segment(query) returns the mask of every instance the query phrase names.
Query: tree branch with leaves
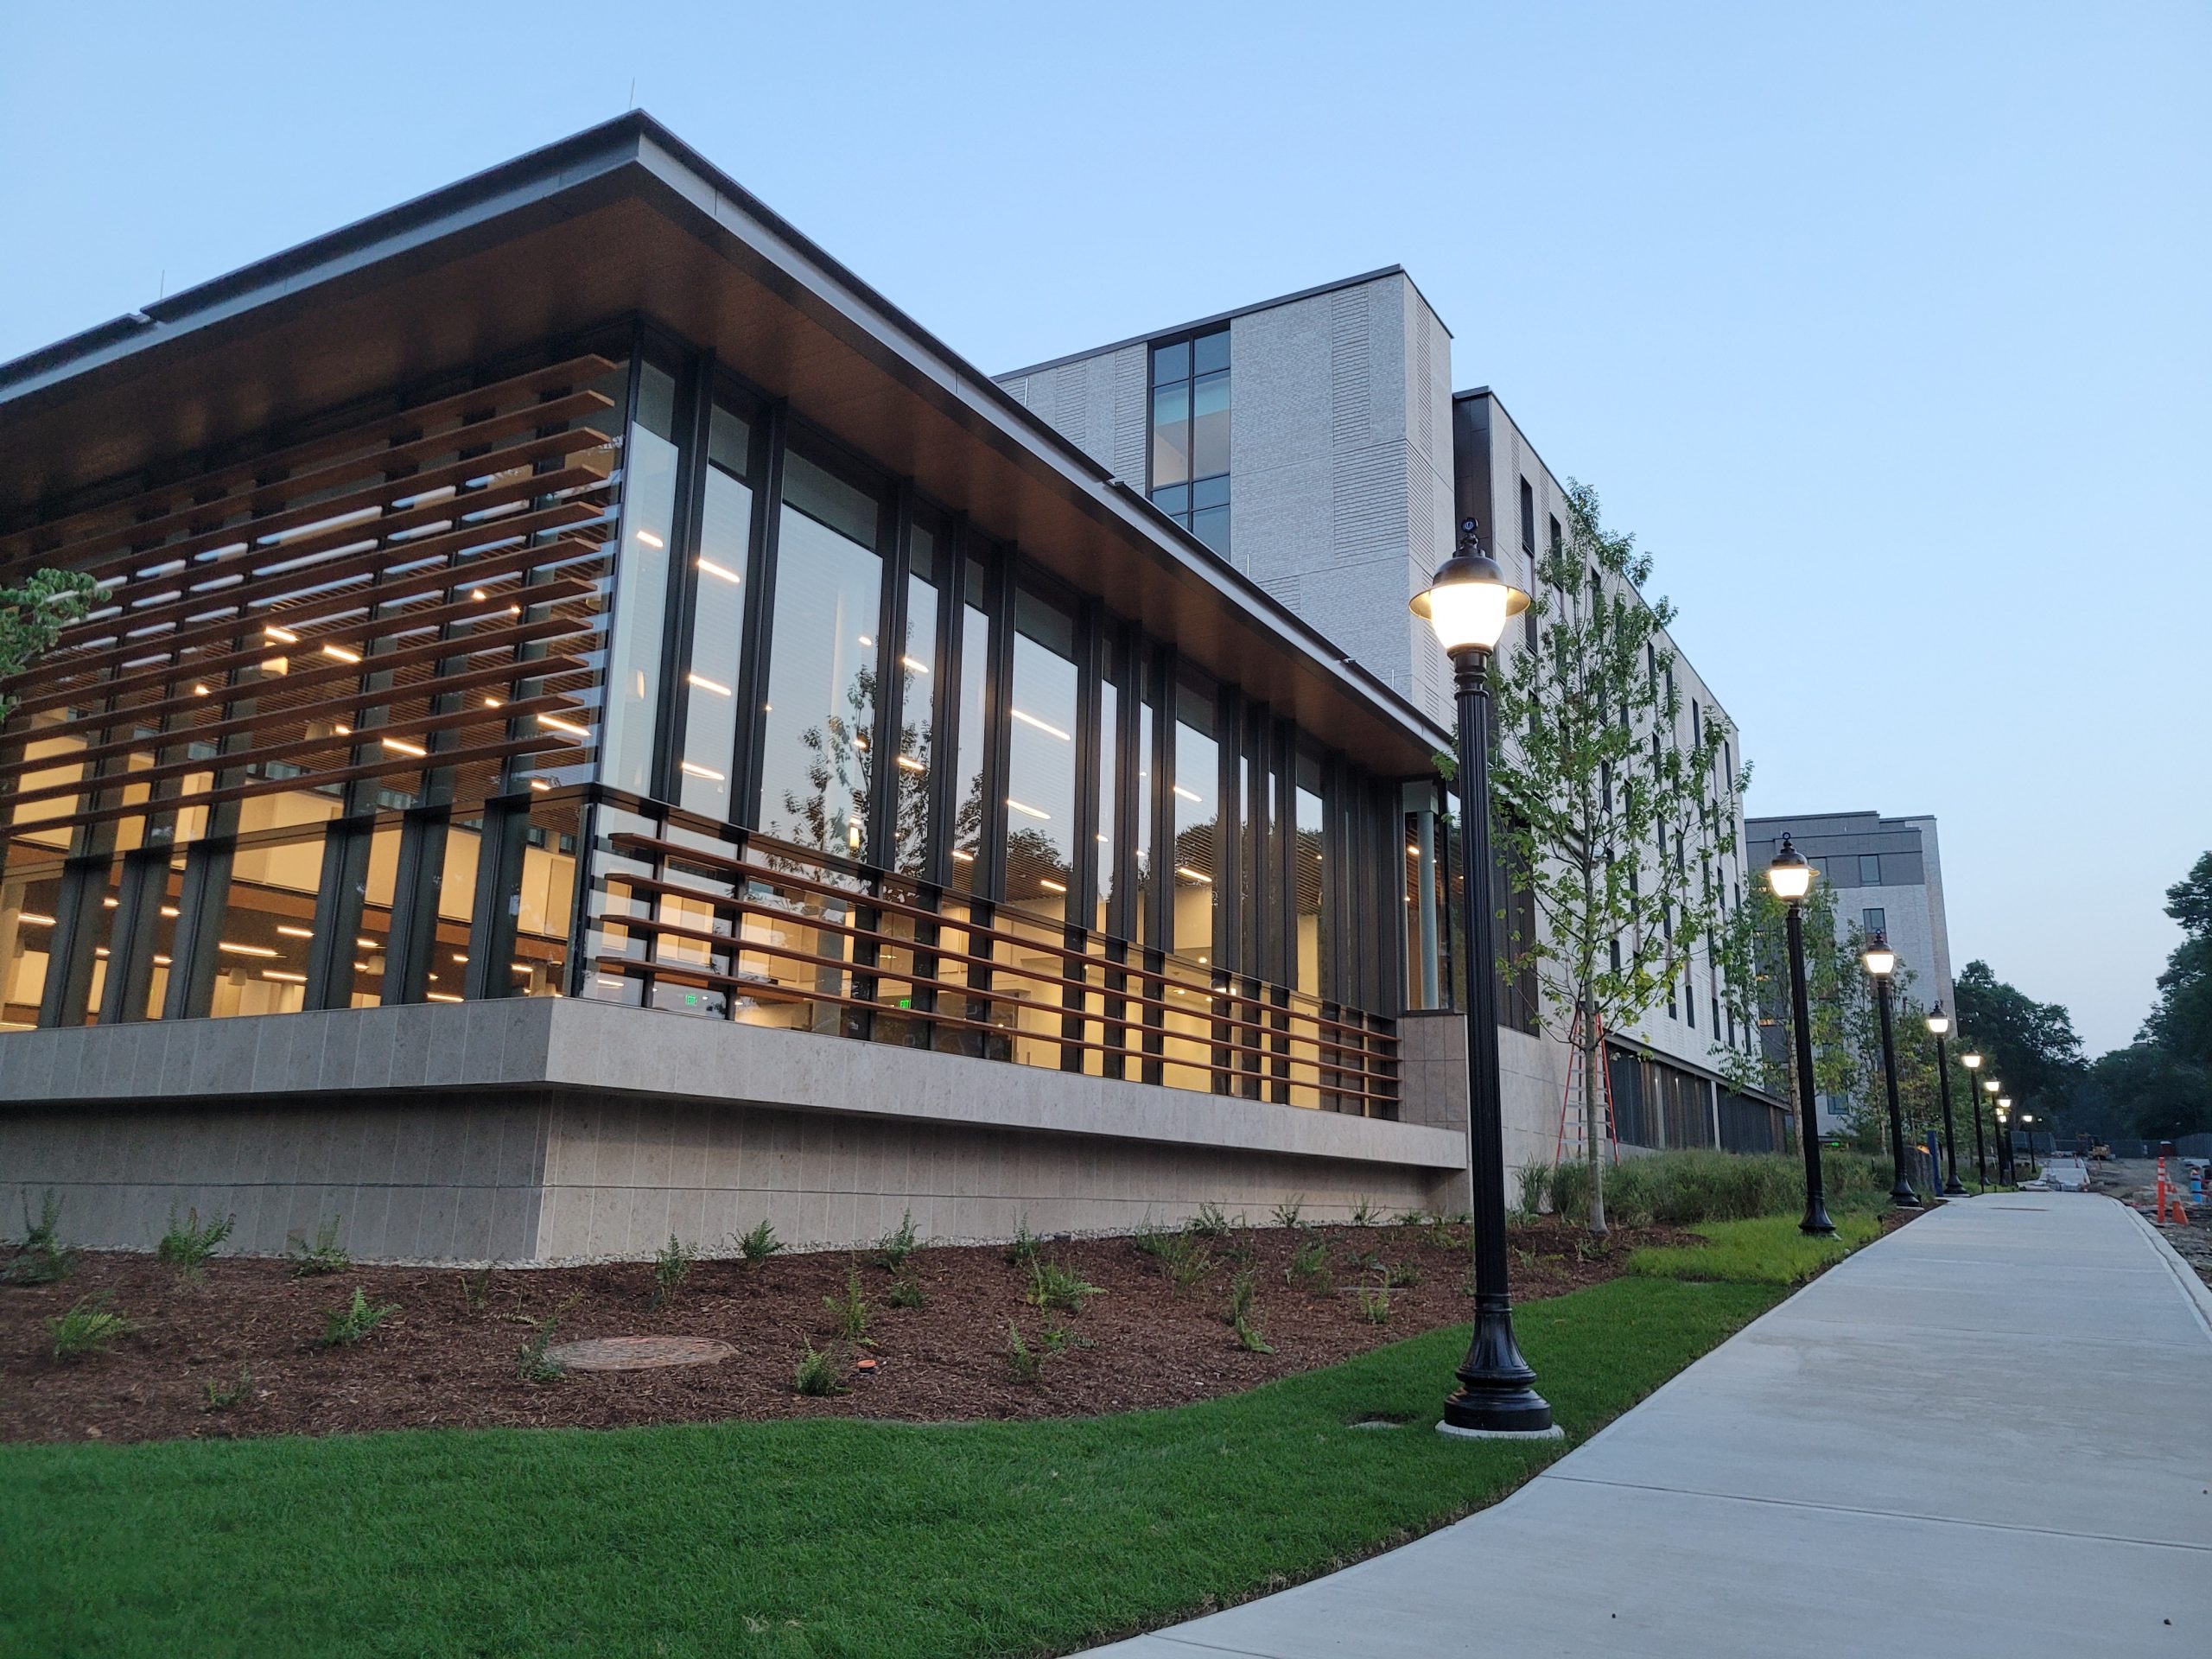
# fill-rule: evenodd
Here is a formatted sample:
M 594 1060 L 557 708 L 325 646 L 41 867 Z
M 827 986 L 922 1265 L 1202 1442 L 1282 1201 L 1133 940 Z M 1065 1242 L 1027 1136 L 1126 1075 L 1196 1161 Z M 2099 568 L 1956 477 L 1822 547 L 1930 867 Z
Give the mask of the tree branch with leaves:
M 95 579 L 83 573 L 48 569 L 37 570 L 16 586 L 0 588 L 0 725 L 4 725 L 20 698 L 13 682 L 54 647 L 63 630 L 87 615 L 99 595 Z

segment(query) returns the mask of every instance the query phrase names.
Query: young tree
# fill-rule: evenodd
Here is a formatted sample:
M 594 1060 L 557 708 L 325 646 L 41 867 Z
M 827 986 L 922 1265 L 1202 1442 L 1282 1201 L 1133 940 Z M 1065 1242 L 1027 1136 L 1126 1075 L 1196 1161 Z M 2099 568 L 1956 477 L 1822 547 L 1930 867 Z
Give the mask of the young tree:
M 1665 628 L 1675 613 L 1670 602 L 1643 598 L 1652 561 L 1604 525 L 1595 491 L 1571 481 L 1566 533 L 1539 563 L 1535 645 L 1503 658 L 1495 674 L 1494 817 L 1511 881 L 1535 899 L 1536 936 L 1510 940 L 1509 972 L 1533 965 L 1551 1018 L 1541 1022 L 1577 1048 L 1593 1232 L 1605 1233 L 1602 1030 L 1627 1027 L 1656 1006 L 1683 977 L 1692 950 L 1711 933 L 1721 906 L 1714 863 L 1735 850 L 1736 799 L 1745 779 L 1723 776 L 1720 760 L 1730 728 L 1716 715 L 1687 734 Z
M 1759 1090 L 1790 1103 L 1793 1134 L 1796 1125 L 1795 1045 L 1789 1030 L 1789 990 L 1785 905 L 1772 895 L 1760 872 L 1752 872 L 1743 900 L 1719 923 L 1711 945 L 1721 971 L 1724 1003 L 1745 1027 L 1774 1039 L 1757 1042 L 1750 1053 L 1717 1043 L 1710 1052 L 1717 1070 L 1738 1090 Z M 1849 976 L 1864 973 L 1837 935 L 1834 887 L 1816 879 L 1803 901 L 1802 924 L 1816 1096 L 1855 1096 L 1860 1077 L 1859 1060 L 1847 1021 Z
M 17 586 L 0 588 L 0 726 L 4 724 L 18 700 L 9 683 L 53 647 L 62 631 L 87 614 L 99 595 L 93 578 L 79 572 L 40 569 Z

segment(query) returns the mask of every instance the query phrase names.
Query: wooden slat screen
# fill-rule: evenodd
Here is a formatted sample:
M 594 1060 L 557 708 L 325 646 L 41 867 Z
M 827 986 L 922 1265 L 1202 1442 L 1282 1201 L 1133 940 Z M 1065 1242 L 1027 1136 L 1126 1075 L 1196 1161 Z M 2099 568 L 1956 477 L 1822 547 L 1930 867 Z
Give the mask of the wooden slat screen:
M 401 786 L 429 767 L 454 769 L 454 799 L 498 785 L 502 768 L 522 756 L 545 770 L 587 760 L 597 717 L 584 698 L 605 619 L 618 448 L 608 359 L 590 354 L 376 417 L 0 538 L 0 582 L 45 565 L 86 572 L 101 582 L 103 605 L 9 689 L 19 701 L 0 743 L 0 817 L 46 836 L 76 827 L 373 778 Z

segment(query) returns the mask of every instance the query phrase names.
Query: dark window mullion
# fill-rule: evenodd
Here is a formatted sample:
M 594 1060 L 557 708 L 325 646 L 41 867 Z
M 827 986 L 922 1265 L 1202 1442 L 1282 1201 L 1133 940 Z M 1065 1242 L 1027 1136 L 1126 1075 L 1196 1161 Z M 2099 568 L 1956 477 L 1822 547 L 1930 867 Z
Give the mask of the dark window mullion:
M 676 429 L 679 434 L 675 505 L 670 549 L 670 568 L 658 693 L 659 711 L 651 773 L 655 794 L 671 802 L 682 798 L 677 767 L 683 753 L 689 701 L 685 677 L 692 669 L 693 631 L 699 575 L 696 565 L 703 519 L 715 365 L 711 353 L 695 358 L 682 381 Z
M 753 588 L 747 597 L 738 679 L 737 750 L 733 760 L 731 802 L 733 821 L 746 827 L 758 827 L 760 756 L 766 719 L 764 699 L 767 680 L 776 556 L 788 426 L 787 406 L 780 402 L 767 406 L 760 423 L 761 459 L 749 562 Z

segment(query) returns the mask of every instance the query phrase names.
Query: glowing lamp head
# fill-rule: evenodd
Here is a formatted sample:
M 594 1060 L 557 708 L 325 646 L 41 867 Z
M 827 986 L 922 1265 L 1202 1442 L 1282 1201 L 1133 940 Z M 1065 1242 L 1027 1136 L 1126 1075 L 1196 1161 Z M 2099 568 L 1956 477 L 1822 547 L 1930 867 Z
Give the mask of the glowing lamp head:
M 1961 1056 L 1961 1062 L 1969 1071 L 1977 1071 L 1982 1064 L 1983 1057 L 1977 1052 L 1969 1052 Z
M 2012 1103 L 2010 1096 L 2000 1096 L 1997 1102 L 1995 1109 L 2000 1122 L 2009 1116 Z
M 1950 1027 L 1950 1019 L 1944 1012 L 1939 1001 L 1926 1017 L 1926 1025 L 1931 1034 L 1940 1038 L 1947 1034 Z
M 1500 567 L 1481 548 L 1473 519 L 1462 521 L 1458 550 L 1436 570 L 1429 587 L 1412 597 L 1413 613 L 1427 620 L 1447 656 L 1468 650 L 1494 652 L 1510 619 L 1528 608 L 1529 595 L 1508 582 Z
M 1792 905 L 1802 901 L 1808 893 L 1814 874 L 1814 869 L 1794 848 L 1790 836 L 1785 831 L 1779 850 L 1766 869 L 1766 880 L 1775 897 Z
M 2001 1090 L 2002 1085 L 1999 1080 L 1990 1079 L 1984 1082 L 1983 1086 L 1986 1092 L 1993 1096 L 1998 1094 Z
M 1897 955 L 1887 946 L 1885 934 L 1877 931 L 1870 939 L 1863 954 L 1864 964 L 1869 974 L 1878 979 L 1886 979 L 1893 974 L 1897 964 Z

